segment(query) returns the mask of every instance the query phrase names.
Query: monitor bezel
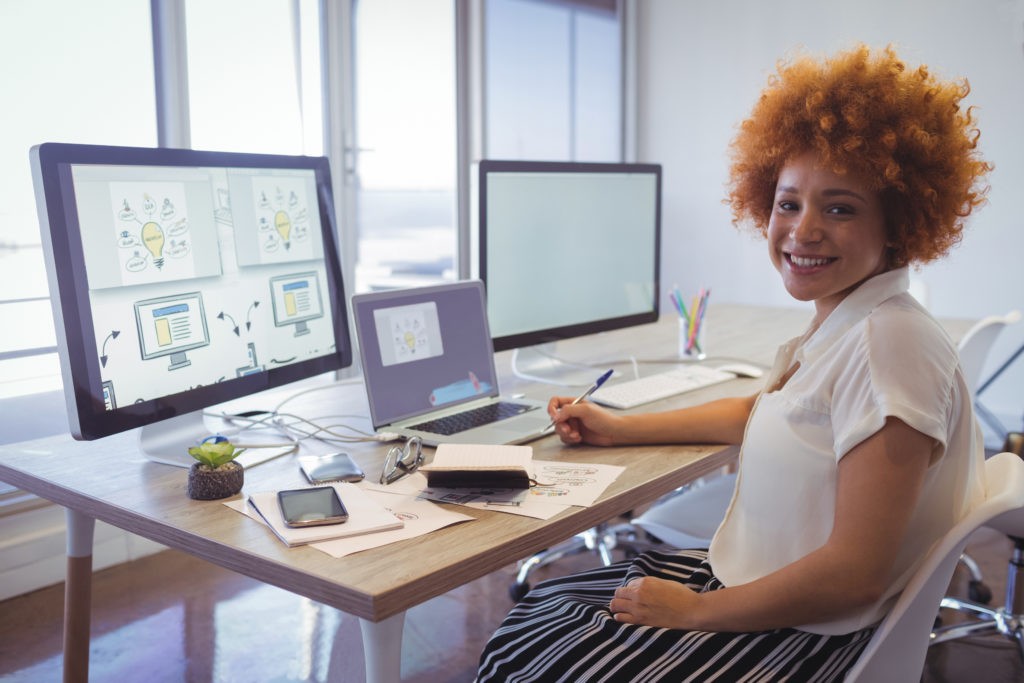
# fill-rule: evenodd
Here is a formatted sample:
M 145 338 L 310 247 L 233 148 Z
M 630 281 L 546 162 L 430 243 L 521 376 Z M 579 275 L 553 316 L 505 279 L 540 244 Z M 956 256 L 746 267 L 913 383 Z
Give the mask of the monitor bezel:
M 653 276 L 654 284 L 650 309 L 640 313 L 608 318 L 493 337 L 494 351 L 524 348 L 597 333 L 656 322 L 660 314 L 659 295 L 660 285 L 661 222 L 662 188 L 662 166 L 658 164 L 631 162 L 570 162 L 507 160 L 481 160 L 478 169 L 478 270 L 480 279 L 487 285 L 487 210 L 488 178 L 491 173 L 527 172 L 536 173 L 636 173 L 653 174 L 656 178 L 656 196 Z
M 155 148 L 56 143 L 43 143 L 32 148 L 30 154 L 60 362 L 71 434 L 77 439 L 92 440 L 198 411 L 235 399 L 350 366 L 353 359 L 344 284 L 341 271 L 330 169 L 327 157 L 256 154 L 168 148 Z M 329 303 L 336 343 L 333 353 L 164 396 L 107 410 L 105 405 L 100 363 L 100 349 L 96 348 L 81 234 L 71 173 L 72 165 L 203 167 L 312 170 L 315 174 Z

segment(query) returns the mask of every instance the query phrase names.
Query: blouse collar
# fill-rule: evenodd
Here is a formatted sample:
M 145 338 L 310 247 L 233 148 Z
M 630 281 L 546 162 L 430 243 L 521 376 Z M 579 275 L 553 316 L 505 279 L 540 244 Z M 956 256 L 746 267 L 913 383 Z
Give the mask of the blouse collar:
M 810 334 L 806 341 L 796 353 L 796 361 L 805 358 L 809 361 L 828 351 L 833 341 L 843 335 L 854 325 L 862 321 L 873 310 L 884 301 L 909 291 L 909 267 L 902 267 L 876 275 L 863 283 L 843 299 L 814 332 Z

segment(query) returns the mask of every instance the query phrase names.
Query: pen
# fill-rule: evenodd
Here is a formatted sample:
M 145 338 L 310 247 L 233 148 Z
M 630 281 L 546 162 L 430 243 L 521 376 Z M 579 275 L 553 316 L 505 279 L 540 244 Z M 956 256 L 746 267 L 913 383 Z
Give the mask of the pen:
M 586 399 L 598 389 L 610 378 L 613 373 L 613 369 L 610 369 L 603 374 L 582 394 L 573 401 L 570 405 L 575 405 Z M 555 425 L 554 420 L 553 419 L 543 431 L 546 431 Z

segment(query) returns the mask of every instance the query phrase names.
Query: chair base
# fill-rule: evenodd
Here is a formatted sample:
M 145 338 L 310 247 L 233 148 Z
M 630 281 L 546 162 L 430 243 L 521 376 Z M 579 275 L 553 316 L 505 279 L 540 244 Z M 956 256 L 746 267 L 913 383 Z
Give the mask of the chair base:
M 936 628 L 931 634 L 930 645 L 935 645 L 966 637 L 1001 634 L 1016 644 L 1023 664 L 1024 662 L 1024 620 L 1021 615 L 1010 613 L 1004 607 L 992 608 L 972 602 L 950 598 L 943 598 L 940 607 L 970 614 L 978 620 Z
M 966 553 L 962 553 L 959 560 L 960 565 L 964 567 L 969 573 L 968 588 L 968 595 L 971 601 L 976 603 L 989 604 L 992 599 L 992 591 L 983 581 L 983 577 L 980 568 L 973 558 Z
M 515 581 L 509 587 L 509 595 L 513 601 L 520 601 L 530 590 L 529 576 L 538 569 L 551 564 L 567 556 L 585 552 L 596 552 L 605 567 L 613 563 L 612 551 L 618 548 L 622 549 L 628 558 L 659 546 L 660 542 L 651 540 L 640 530 L 628 523 L 616 524 L 602 523 L 597 526 L 580 533 L 567 541 L 551 548 L 542 551 L 520 562 Z
M 964 613 L 973 618 L 973 621 L 934 628 L 931 634 L 930 646 L 966 637 L 999 634 L 1016 644 L 1022 663 L 1024 663 L 1024 538 L 1009 536 L 1015 545 L 1008 565 L 1005 602 L 1002 607 L 994 608 L 968 600 L 949 597 L 942 598 L 939 609 L 949 609 Z

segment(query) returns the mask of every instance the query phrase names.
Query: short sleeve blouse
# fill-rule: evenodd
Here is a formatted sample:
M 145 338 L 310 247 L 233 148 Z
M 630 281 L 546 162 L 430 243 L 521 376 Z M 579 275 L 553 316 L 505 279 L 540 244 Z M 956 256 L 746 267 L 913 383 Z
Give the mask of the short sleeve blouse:
M 906 268 L 881 274 L 861 285 L 841 302 L 815 332 L 782 345 L 764 386 L 771 387 L 797 362 L 800 367 L 781 389 L 761 394 L 746 428 L 736 490 L 725 518 L 711 544 L 709 559 L 717 577 L 727 586 L 751 582 L 805 556 L 825 543 L 833 527 L 838 463 L 851 449 L 881 429 L 890 415 L 932 438 L 936 444 L 926 481 L 883 597 L 877 603 L 839 620 L 801 626 L 804 630 L 829 635 L 851 632 L 877 622 L 891 606 L 927 550 L 984 497 L 983 445 L 954 344 L 936 321 L 908 294 L 909 274 Z

